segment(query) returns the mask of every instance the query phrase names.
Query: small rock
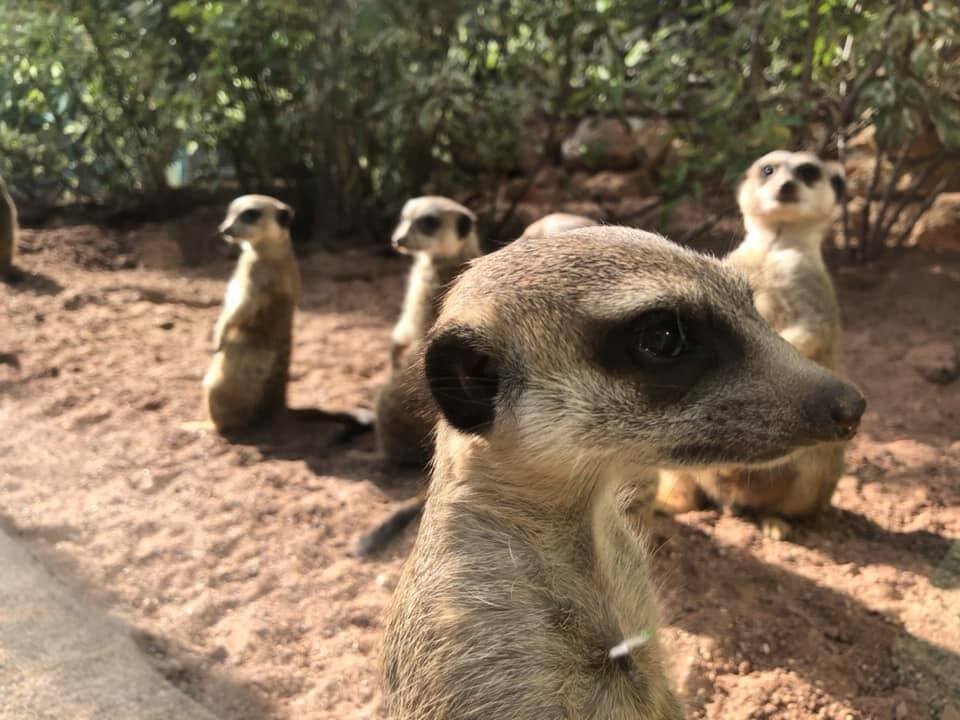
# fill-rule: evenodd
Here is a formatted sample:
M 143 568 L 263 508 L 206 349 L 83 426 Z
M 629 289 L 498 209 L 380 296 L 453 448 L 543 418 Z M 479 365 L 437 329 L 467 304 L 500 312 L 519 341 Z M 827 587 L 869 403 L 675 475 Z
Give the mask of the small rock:
M 909 711 L 907 706 L 905 702 L 901 701 L 896 705 L 895 712 L 895 716 L 896 720 L 904 720 L 908 717 Z
M 592 176 L 584 183 L 584 189 L 594 200 L 616 202 L 625 198 L 634 197 L 647 198 L 655 193 L 655 188 L 648 174 L 642 170 L 627 172 L 602 171 Z
M 769 644 L 763 642 L 762 646 L 762 650 L 765 655 L 769 655 L 771 651 L 771 648 Z
M 947 192 L 939 195 L 931 207 L 918 222 L 913 231 L 911 238 L 911 242 L 919 246 L 940 250 L 960 250 L 960 193 L 954 192 Z
M 906 354 L 905 361 L 928 381 L 937 384 L 947 384 L 960 377 L 960 356 L 955 348 L 951 343 L 943 342 L 934 342 L 915 347 Z

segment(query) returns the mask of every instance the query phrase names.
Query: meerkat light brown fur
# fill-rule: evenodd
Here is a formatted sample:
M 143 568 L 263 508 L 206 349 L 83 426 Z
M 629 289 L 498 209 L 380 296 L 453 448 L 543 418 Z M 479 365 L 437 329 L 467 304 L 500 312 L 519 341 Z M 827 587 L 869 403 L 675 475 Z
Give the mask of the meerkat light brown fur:
M 813 154 L 774 151 L 758 159 L 748 170 L 739 187 L 738 200 L 747 232 L 743 243 L 725 259 L 727 263 L 745 273 L 753 290 L 756 308 L 773 329 L 808 358 L 831 370 L 839 370 L 840 322 L 834 287 L 823 261 L 821 247 L 823 238 L 843 189 L 843 171 L 837 163 L 824 162 Z M 732 509 L 748 509 L 760 513 L 765 534 L 782 538 L 790 529 L 784 518 L 811 517 L 828 506 L 843 469 L 843 442 L 806 448 L 779 465 L 759 470 L 727 469 L 696 473 L 663 473 L 657 505 L 668 511 L 681 512 L 699 507 L 703 492 L 716 503 Z
M 637 468 L 768 462 L 800 447 L 848 433 L 863 407 L 858 390 L 803 357 L 775 335 L 753 306 L 749 288 L 740 275 L 718 262 L 641 231 L 607 227 L 582 229 L 551 238 L 522 240 L 473 262 L 449 292 L 423 354 L 426 379 L 440 410 L 433 474 L 419 534 L 399 580 L 386 626 L 383 659 L 388 715 L 395 720 L 465 720 L 469 718 L 675 720 L 684 715 L 666 680 L 657 632 L 656 603 L 643 542 L 622 513 L 623 486 L 637 479 Z
M 247 195 L 234 199 L 219 229 L 225 238 L 241 245 L 242 249 L 235 271 L 228 284 L 223 309 L 215 327 L 214 338 L 215 355 L 203 382 L 205 411 L 208 417 L 219 431 L 235 430 L 251 425 L 285 407 L 292 338 L 294 311 L 300 292 L 300 278 L 290 236 L 293 211 L 289 206 L 273 198 L 260 195 Z
M 601 223 L 585 216 L 567 213 L 552 213 L 543 217 L 526 227 L 522 234 L 521 239 L 532 237 L 544 237 L 554 235 L 578 228 L 596 226 Z
M 0 177 L 0 276 L 4 275 L 12 269 L 16 253 L 17 238 L 18 232 L 17 212 L 16 207 L 6 188 L 4 181 Z
M 392 244 L 400 252 L 414 257 L 401 313 L 391 337 L 391 368 L 389 378 L 378 394 L 376 412 L 378 447 L 383 458 L 389 465 L 425 465 L 430 455 L 431 434 L 436 414 L 422 381 L 422 374 L 413 369 L 423 340 L 436 318 L 443 293 L 470 260 L 480 256 L 481 252 L 476 230 L 476 217 L 469 209 L 450 199 L 438 196 L 424 196 L 408 200 L 403 207 L 399 222 L 392 236 Z

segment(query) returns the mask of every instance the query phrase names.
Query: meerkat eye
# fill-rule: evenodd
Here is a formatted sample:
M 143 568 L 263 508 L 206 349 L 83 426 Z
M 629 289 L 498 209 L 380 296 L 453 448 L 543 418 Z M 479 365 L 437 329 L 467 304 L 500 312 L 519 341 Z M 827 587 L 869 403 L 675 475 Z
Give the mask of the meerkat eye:
M 635 350 L 644 359 L 652 359 L 660 361 L 675 359 L 690 350 L 690 344 L 687 338 L 679 313 L 669 310 L 658 310 L 644 314 L 635 322 L 633 340 Z
M 440 218 L 434 215 L 427 215 L 417 219 L 414 224 L 415 229 L 419 232 L 426 235 L 432 235 L 438 230 L 441 224 Z
M 805 163 L 798 166 L 794 169 L 794 174 L 806 185 L 811 186 L 822 178 L 822 171 L 817 165 L 810 163 Z
M 256 222 L 260 219 L 262 212 L 257 209 L 247 209 L 240 214 L 238 219 L 244 223 L 251 224 Z
M 774 165 L 768 165 L 761 166 L 760 170 L 761 176 L 768 176 L 772 175 L 775 171 Z

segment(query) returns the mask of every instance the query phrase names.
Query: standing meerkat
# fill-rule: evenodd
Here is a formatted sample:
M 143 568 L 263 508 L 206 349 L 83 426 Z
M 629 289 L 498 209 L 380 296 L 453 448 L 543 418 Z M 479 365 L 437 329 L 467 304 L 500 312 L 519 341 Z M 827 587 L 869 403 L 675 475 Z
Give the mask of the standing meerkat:
M 756 309 L 772 328 L 806 357 L 831 370 L 839 370 L 840 322 L 835 290 L 822 258 L 822 243 L 834 209 L 843 196 L 844 178 L 841 165 L 824 161 L 810 153 L 781 151 L 766 154 L 751 165 L 738 188 L 738 201 L 747 231 L 743 243 L 724 260 L 745 274 L 753 290 Z M 844 443 L 838 442 L 803 449 L 783 463 L 760 470 L 729 468 L 697 473 L 662 473 L 657 506 L 669 512 L 682 512 L 700 507 L 705 496 L 727 509 L 748 509 L 759 513 L 764 534 L 783 539 L 791 528 L 785 519 L 812 516 L 827 508 L 843 470 Z
M 421 378 L 415 367 L 422 342 L 437 316 L 443 293 L 469 261 L 481 255 L 476 229 L 476 217 L 469 209 L 448 198 L 437 196 L 424 196 L 408 200 L 403 207 L 400 219 L 391 239 L 393 246 L 400 252 L 414 257 L 401 313 L 391 335 L 391 366 L 389 378 L 378 394 L 376 409 L 376 429 L 379 451 L 388 465 L 424 465 L 429 461 L 432 429 L 437 415 Z
M 0 177 L 0 276 L 4 276 L 12 270 L 16 252 L 18 230 L 17 213 L 16 207 L 7 189 L 2 177 Z
M 567 213 L 551 213 L 539 219 L 525 228 L 519 239 L 549 236 L 584 227 L 599 226 L 599 222 L 585 216 Z
M 300 277 L 290 237 L 290 227 L 293 217 L 293 209 L 280 201 L 264 195 L 244 195 L 232 201 L 218 230 L 231 242 L 240 244 L 242 249 L 236 268 L 228 284 L 223 308 L 214 330 L 214 358 L 203 382 L 205 412 L 218 431 L 236 430 L 251 425 L 284 408 L 292 344 L 292 327 L 295 307 L 300 293 Z
M 850 435 L 865 405 L 859 390 L 803 357 L 776 335 L 754 309 L 749 287 L 738 273 L 718 262 L 641 231 L 608 227 L 582 229 L 551 238 L 522 240 L 475 261 L 448 293 L 424 354 L 425 377 L 440 411 L 431 485 L 418 538 L 402 572 L 387 621 L 382 661 L 388 714 L 397 720 L 431 720 L 571 718 L 677 720 L 684 714 L 665 677 L 657 633 L 656 601 L 643 541 L 622 510 L 622 487 L 636 478 L 636 468 L 768 463 L 801 447 Z

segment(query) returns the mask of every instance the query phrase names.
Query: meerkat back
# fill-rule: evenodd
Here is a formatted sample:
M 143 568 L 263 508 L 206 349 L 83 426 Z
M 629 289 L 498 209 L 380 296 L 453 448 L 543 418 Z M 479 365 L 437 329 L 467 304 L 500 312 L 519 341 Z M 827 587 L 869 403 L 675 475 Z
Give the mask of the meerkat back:
M 18 231 L 17 212 L 16 207 L 7 189 L 2 177 L 0 177 L 0 275 L 5 274 L 12 269 L 15 257 Z

